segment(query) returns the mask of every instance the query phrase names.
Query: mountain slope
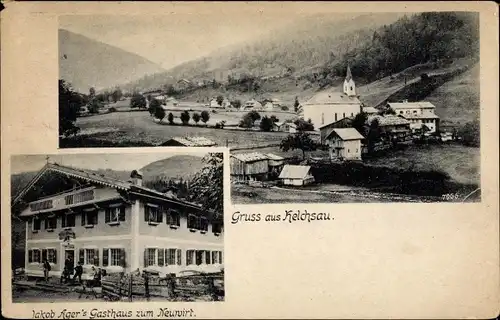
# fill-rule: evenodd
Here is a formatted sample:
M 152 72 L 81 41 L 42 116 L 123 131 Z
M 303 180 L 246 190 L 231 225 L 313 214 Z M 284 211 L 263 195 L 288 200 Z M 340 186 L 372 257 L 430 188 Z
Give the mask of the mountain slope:
M 78 91 L 82 93 L 88 93 L 90 87 L 95 87 L 97 90 L 112 87 L 132 81 L 153 73 L 164 71 L 160 66 L 140 56 L 115 47 L 60 28 L 59 33 L 59 77 L 69 82 Z
M 252 42 L 219 50 L 205 57 L 182 64 L 163 73 L 141 79 L 123 87 L 129 90 L 133 88 L 144 89 L 157 88 L 176 79 L 186 78 L 200 80 L 213 80 L 221 72 L 226 75 L 226 79 L 217 79 L 218 81 L 227 80 L 227 75 L 238 76 L 246 74 L 258 76 L 274 76 L 283 75 L 289 70 L 297 74 L 318 66 L 341 55 L 345 52 L 370 38 L 373 30 L 385 24 L 390 24 L 399 18 L 401 14 L 392 13 L 388 14 L 368 14 L 347 19 L 344 15 L 328 15 L 322 14 L 298 20 L 283 29 L 275 31 L 270 34 Z

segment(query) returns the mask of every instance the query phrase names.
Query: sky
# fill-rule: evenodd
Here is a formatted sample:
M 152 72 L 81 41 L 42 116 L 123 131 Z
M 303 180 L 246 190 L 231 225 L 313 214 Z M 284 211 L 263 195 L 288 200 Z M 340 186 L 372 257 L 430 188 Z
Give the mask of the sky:
M 228 9 L 224 12 L 217 10 L 194 12 L 172 12 L 162 15 L 81 15 L 59 16 L 59 24 L 60 28 L 109 44 L 144 57 L 167 69 L 177 65 L 206 55 L 218 49 L 257 39 L 260 35 L 269 34 L 274 30 L 283 28 L 297 19 L 328 11 L 328 5 L 309 7 L 296 7 L 291 3 L 284 8 L 271 4 L 261 4 L 265 9 L 252 4 L 240 3 L 241 7 L 237 13 Z
M 83 169 L 89 169 L 93 170 L 102 169 L 111 169 L 119 171 L 131 171 L 135 169 L 139 169 L 153 162 L 171 157 L 175 155 L 195 155 L 203 157 L 205 153 L 196 152 L 183 154 L 181 153 L 157 153 L 111 154 L 77 154 L 55 155 L 17 155 L 12 157 L 11 162 L 11 174 L 15 174 L 25 172 L 31 172 L 40 170 L 45 165 L 47 161 L 46 157 L 48 156 L 51 163 L 55 162 L 61 165 L 65 165 Z

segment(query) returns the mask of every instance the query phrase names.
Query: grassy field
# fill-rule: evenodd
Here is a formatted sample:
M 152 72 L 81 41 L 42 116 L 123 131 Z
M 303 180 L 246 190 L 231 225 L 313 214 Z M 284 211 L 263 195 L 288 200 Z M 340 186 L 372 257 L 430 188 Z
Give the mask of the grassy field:
M 201 124 L 198 126 L 192 126 L 170 125 L 168 123 L 160 124 L 156 123 L 146 110 L 145 112 L 119 112 L 79 118 L 76 125 L 84 132 L 95 132 L 92 137 L 98 139 L 115 142 L 126 141 L 142 141 L 151 144 L 157 145 L 173 137 L 182 136 L 203 136 L 214 141 L 220 146 L 239 147 L 254 147 L 260 145 L 267 145 L 279 143 L 288 134 L 280 132 L 243 131 L 239 130 L 223 130 L 205 127 Z M 213 121 L 224 114 L 210 114 Z M 176 123 L 181 122 L 176 118 Z

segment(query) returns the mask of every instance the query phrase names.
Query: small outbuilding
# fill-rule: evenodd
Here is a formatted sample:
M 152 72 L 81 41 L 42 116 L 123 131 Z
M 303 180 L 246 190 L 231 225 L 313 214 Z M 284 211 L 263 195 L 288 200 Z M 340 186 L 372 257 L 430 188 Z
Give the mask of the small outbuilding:
M 300 186 L 304 186 L 313 183 L 315 180 L 311 173 L 311 166 L 293 165 L 285 165 L 282 170 L 278 178 L 282 183 L 284 185 Z
M 268 166 L 269 160 L 267 155 L 257 152 L 253 152 L 251 153 L 235 154 L 231 154 L 230 159 L 230 164 L 231 176 L 232 180 L 237 181 L 262 181 L 267 180 L 269 167 Z

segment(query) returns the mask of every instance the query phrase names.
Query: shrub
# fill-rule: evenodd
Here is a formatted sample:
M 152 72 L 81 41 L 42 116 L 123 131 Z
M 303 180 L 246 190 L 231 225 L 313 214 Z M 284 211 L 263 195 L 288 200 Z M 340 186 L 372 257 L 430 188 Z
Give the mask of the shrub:
M 108 112 L 112 113 L 117 111 L 118 110 L 114 107 L 110 107 L 108 110 Z
M 281 108 L 283 111 L 287 111 L 290 109 L 286 106 L 281 106 Z
M 180 118 L 183 125 L 187 125 L 189 122 L 190 118 L 191 118 L 189 113 L 188 111 L 184 111 L 183 113 L 182 111 Z
M 174 117 L 172 113 L 170 112 L 167 117 L 167 119 L 170 124 L 174 124 Z
M 205 124 L 209 121 L 210 117 L 210 114 L 206 111 L 202 111 L 201 115 L 201 119 L 204 124 Z

